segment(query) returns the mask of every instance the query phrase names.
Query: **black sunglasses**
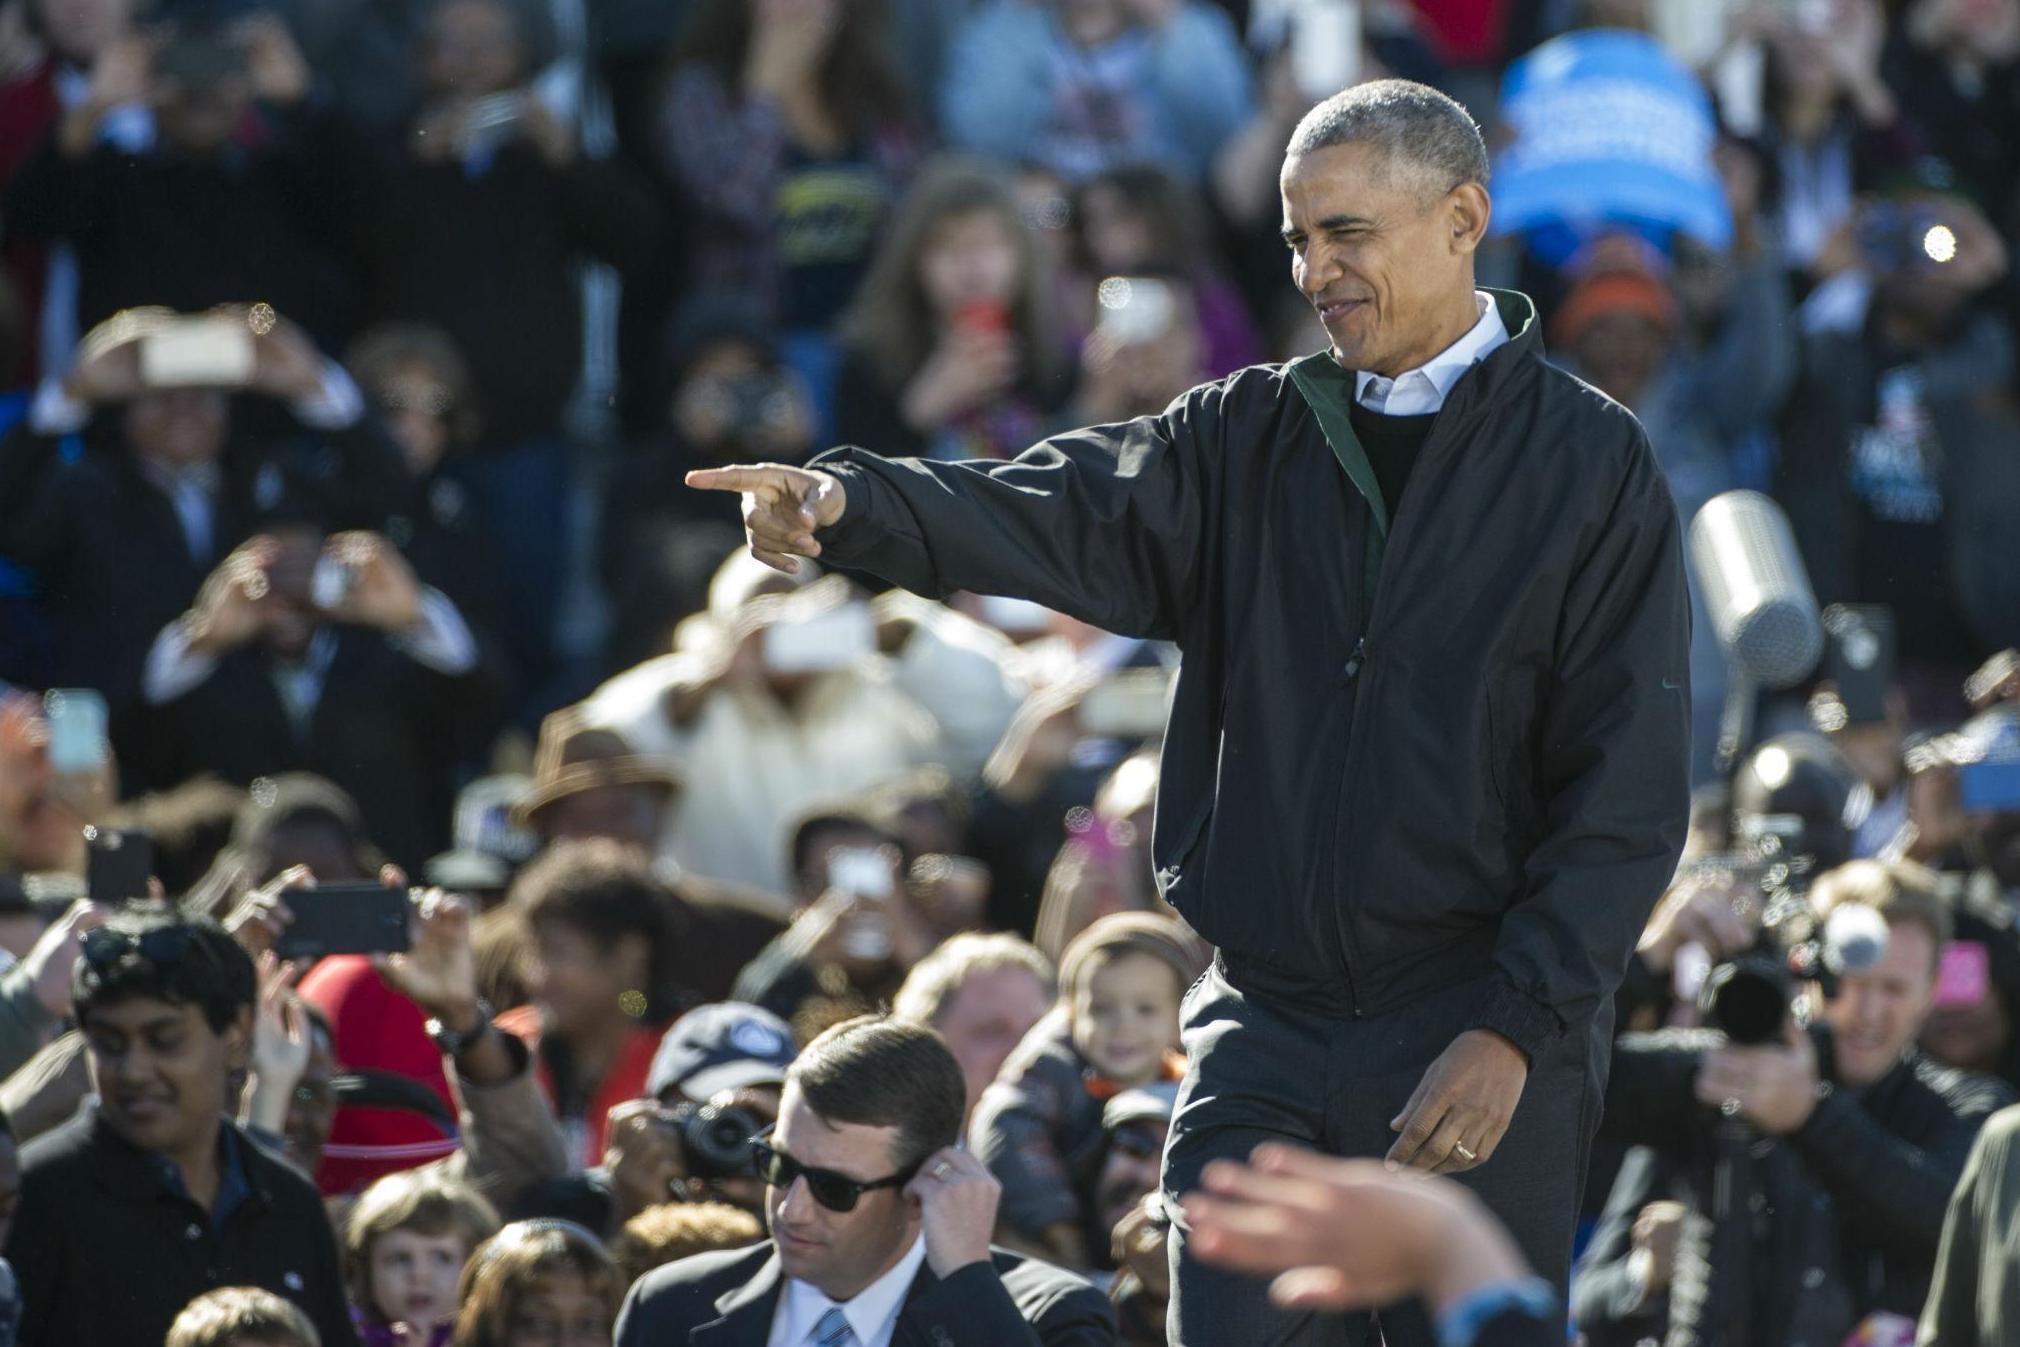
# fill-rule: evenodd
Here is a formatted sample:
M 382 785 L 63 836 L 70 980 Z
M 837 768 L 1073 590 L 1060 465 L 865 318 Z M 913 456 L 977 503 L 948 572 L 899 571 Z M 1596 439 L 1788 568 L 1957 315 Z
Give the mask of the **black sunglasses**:
M 864 1193 L 882 1189 L 902 1188 L 916 1176 L 922 1165 L 914 1164 L 899 1172 L 879 1180 L 863 1181 L 830 1170 L 806 1166 L 768 1143 L 773 1128 L 767 1128 L 750 1141 L 758 1175 L 771 1187 L 787 1189 L 798 1179 L 804 1177 L 810 1193 L 821 1206 L 838 1213 L 852 1212 Z
M 81 951 L 86 964 L 95 971 L 103 971 L 134 955 L 158 966 L 172 965 L 179 962 L 189 953 L 192 938 L 189 928 L 178 925 L 152 928 L 137 936 L 124 932 L 102 927 L 86 932 L 81 943 Z

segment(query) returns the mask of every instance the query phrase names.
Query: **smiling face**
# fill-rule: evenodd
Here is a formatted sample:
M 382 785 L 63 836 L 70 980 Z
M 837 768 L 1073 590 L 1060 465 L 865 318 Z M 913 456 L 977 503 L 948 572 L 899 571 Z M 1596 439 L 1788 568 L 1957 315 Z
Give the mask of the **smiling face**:
M 1890 924 L 1884 955 L 1872 969 L 1845 974 L 1825 1011 L 1833 1030 L 1837 1080 L 1853 1087 L 1871 1085 L 1892 1070 L 1923 1027 L 1933 1002 L 1936 966 L 1935 952 L 1929 931 L 1914 921 Z
M 610 1347 L 613 1328 L 611 1306 L 587 1277 L 572 1269 L 560 1268 L 539 1275 L 517 1301 L 510 1315 L 502 1347 Z
M 1178 1047 L 1181 991 L 1174 967 L 1152 954 L 1133 952 L 1109 959 L 1091 971 L 1074 993 L 1072 1034 L 1075 1045 L 1094 1067 L 1116 1084 L 1127 1086 L 1148 1083 L 1159 1076 L 1166 1053 Z
M 1373 144 L 1348 142 L 1287 158 L 1281 177 L 1284 241 L 1291 251 L 1293 282 L 1319 313 L 1342 367 L 1393 376 L 1420 366 L 1464 335 L 1478 318 L 1473 281 L 1473 256 L 1485 232 L 1491 208 L 1485 189 L 1477 184 L 1429 184 Z
M 1009 1055 L 1048 1009 L 1052 998 L 1036 973 L 1021 964 L 982 969 L 969 975 L 946 1003 L 934 1024 L 961 1066 L 967 1090 L 967 1105 L 971 1113 L 981 1094 L 996 1077 Z
M 221 1033 L 212 1030 L 199 1007 L 137 996 L 89 1008 L 82 1025 L 103 1120 L 119 1137 L 138 1149 L 175 1160 L 198 1155 L 215 1141 L 230 1072 L 247 1064 L 251 1012 L 249 1007 Z

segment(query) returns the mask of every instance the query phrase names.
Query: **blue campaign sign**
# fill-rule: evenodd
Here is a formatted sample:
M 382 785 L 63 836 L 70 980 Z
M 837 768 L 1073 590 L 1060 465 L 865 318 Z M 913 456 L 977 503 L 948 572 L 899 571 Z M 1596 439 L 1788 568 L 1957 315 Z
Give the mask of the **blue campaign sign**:
M 1597 29 L 1569 34 L 1538 47 L 1510 67 L 1503 85 L 1501 117 L 1510 137 L 1497 158 L 1493 185 L 1495 233 L 1527 233 L 1533 246 L 1552 261 L 1561 261 L 1601 226 L 1627 226 L 1661 239 L 1677 230 L 1721 251 L 1731 243 L 1730 213 L 1712 158 L 1715 128 L 1710 101 L 1698 81 L 1657 42 L 1643 33 Z

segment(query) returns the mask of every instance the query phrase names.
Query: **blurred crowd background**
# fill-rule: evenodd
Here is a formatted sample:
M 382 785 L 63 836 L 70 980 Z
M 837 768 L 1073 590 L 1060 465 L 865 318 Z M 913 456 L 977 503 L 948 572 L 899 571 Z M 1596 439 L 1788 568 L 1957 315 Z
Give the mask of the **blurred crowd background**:
M 1761 1124 L 1815 1218 L 1774 1236 L 1776 1288 L 1744 1297 L 1755 1314 L 1815 1315 L 1749 1340 L 1819 1342 L 1920 1310 L 1947 1199 L 1977 1125 L 2020 1078 L 2020 413 L 2013 247 L 2020 244 L 2020 0 L 278 0 L 6 0 L 0 22 L 0 693 L 0 947 L 25 960 L 85 889 L 84 825 L 149 832 L 166 896 L 244 931 L 291 866 L 326 884 L 375 878 L 385 862 L 478 902 L 471 938 L 486 1002 L 533 1041 L 567 1163 L 501 1197 L 614 1233 L 697 1162 L 651 1069 L 662 1031 L 730 998 L 774 1012 L 799 1043 L 847 1016 L 892 1005 L 949 1038 L 979 1102 L 1004 1070 L 995 1130 L 1009 1237 L 1119 1282 L 1140 1341 L 1160 1341 L 1161 1243 L 1152 1192 L 1173 1067 L 1083 1099 L 1072 1035 L 1018 1041 L 1075 995 L 1058 962 L 1097 919 L 1139 914 L 1101 937 L 1182 971 L 1202 957 L 1158 899 L 1147 848 L 1172 650 L 1000 596 L 911 597 L 848 574 L 782 576 L 743 555 L 736 500 L 682 487 L 692 467 L 804 459 L 837 442 L 929 458 L 1010 457 L 1055 430 L 1155 413 L 1193 384 L 1324 348 L 1324 329 L 1289 282 L 1275 182 L 1290 129 L 1319 98 L 1359 80 L 1407 76 L 1460 97 L 1494 148 L 1496 221 L 1481 280 L 1536 296 L 1551 357 L 1639 415 L 1684 515 L 1737 487 L 1767 493 L 1785 510 L 1829 635 L 1816 675 L 1757 704 L 1757 748 L 1722 761 L 1717 737 L 1732 677 L 1701 593 L 1692 659 L 1697 805 L 1691 852 L 1632 969 L 1619 1016 L 1656 1074 L 1619 1069 L 1650 1115 L 1595 1162 L 1596 1290 L 1576 1297 L 1591 1341 L 1636 1341 L 1727 1312 L 1694 1195 L 1721 1113 Z M 1781 969 L 1839 903 L 1926 931 L 1922 979 L 1884 1007 L 1818 1013 L 1893 1069 L 1981 1071 L 1986 1095 L 1936 1091 L 1961 1130 L 1877 1158 L 1762 1123 L 1740 1079 L 1785 1041 L 1712 1048 L 1726 1109 L 1669 1108 L 1663 1054 L 1693 1052 L 1702 990 L 1759 948 Z M 322 961 L 298 988 L 316 1015 L 316 1117 L 289 1143 L 333 1198 L 457 1150 L 457 1096 L 416 1005 L 348 955 Z M 23 1136 L 63 1120 L 83 1092 L 75 1034 L 49 1063 L 67 984 L 0 1051 L 0 1101 Z M 757 1209 L 732 1176 L 711 1194 Z

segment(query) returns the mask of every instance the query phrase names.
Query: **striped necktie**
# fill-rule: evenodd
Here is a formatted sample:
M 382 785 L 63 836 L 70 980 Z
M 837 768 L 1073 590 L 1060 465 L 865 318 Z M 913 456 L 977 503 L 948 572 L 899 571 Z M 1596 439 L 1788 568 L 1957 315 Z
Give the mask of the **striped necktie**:
M 833 1306 L 824 1314 L 815 1327 L 811 1341 L 811 1347 L 859 1347 L 859 1340 L 854 1333 L 841 1306 Z

